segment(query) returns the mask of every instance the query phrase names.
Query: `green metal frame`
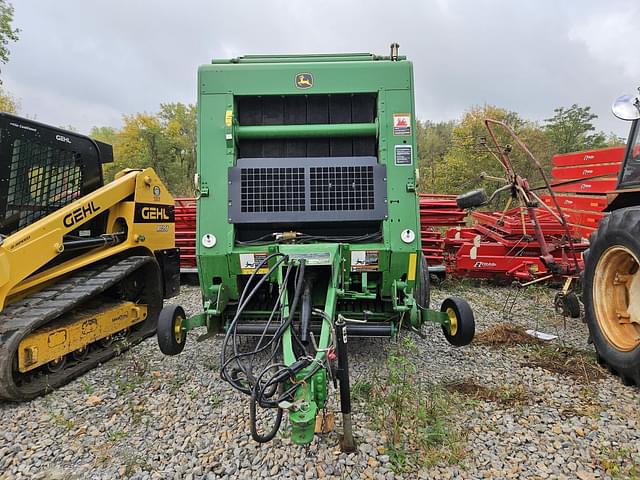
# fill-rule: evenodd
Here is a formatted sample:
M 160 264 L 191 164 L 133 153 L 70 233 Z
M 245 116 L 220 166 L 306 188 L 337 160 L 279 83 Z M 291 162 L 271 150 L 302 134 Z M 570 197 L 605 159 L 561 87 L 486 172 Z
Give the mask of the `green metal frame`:
M 324 407 L 327 397 L 327 371 L 323 367 L 311 376 L 314 366 L 325 362 L 325 349 L 331 342 L 332 323 L 339 315 L 339 300 L 354 302 L 377 302 L 381 308 L 369 318 L 392 321 L 392 333 L 397 333 L 400 318 L 407 318 L 411 327 L 419 329 L 423 320 L 449 325 L 448 315 L 430 310 L 420 311 L 414 297 L 419 276 L 421 248 L 418 199 L 416 193 L 416 139 L 412 64 L 402 56 L 395 61 L 369 54 L 274 56 L 251 56 L 228 60 L 217 60 L 200 68 L 198 74 L 198 157 L 197 260 L 203 299 L 203 312 L 183 322 L 184 331 L 206 325 L 208 332 L 202 339 L 225 328 L 227 305 L 239 299 L 238 277 L 244 275 L 239 258 L 240 254 L 281 252 L 288 255 L 293 262 L 307 254 L 325 253 L 328 259 L 322 266 L 331 268 L 330 280 L 321 303 L 314 304 L 325 314 L 314 362 L 290 381 L 301 383 L 289 412 L 293 442 L 306 445 L 313 438 L 316 414 Z M 301 245 L 236 246 L 234 225 L 228 222 L 228 169 L 236 164 L 238 142 L 245 139 L 342 137 L 376 136 L 378 162 L 386 166 L 387 216 L 381 223 L 382 241 L 360 244 L 319 242 Z M 239 96 L 346 94 L 375 93 L 377 118 L 371 123 L 248 126 L 239 125 L 236 116 L 236 103 Z M 378 272 L 351 271 L 351 250 L 375 250 L 379 252 Z M 410 165 L 395 164 L 395 147 L 412 147 L 413 158 Z M 284 362 L 289 365 L 296 361 L 289 330 L 283 336 Z M 394 115 L 410 115 L 410 132 L 394 131 Z M 302 72 L 313 75 L 313 86 L 304 90 L 296 87 L 294 79 Z M 406 244 L 401 239 L 401 232 L 407 229 L 415 231 L 415 240 Z M 205 234 L 214 235 L 218 242 L 206 248 L 200 240 Z M 283 280 L 282 265 L 269 280 L 280 285 Z M 248 309 L 242 313 L 248 319 L 261 313 Z M 349 311 L 348 316 L 356 318 L 363 313 Z M 288 314 L 285 297 L 283 319 Z M 310 262 L 306 267 L 311 269 L 317 266 Z

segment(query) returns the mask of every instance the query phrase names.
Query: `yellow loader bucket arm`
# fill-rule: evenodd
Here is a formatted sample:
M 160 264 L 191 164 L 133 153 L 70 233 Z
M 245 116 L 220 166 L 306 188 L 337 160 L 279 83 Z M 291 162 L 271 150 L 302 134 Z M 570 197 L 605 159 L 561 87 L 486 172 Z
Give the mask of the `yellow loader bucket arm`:
M 0 312 L 9 297 L 30 290 L 44 283 L 95 262 L 135 247 L 140 247 L 151 255 L 156 249 L 173 248 L 175 231 L 172 196 L 151 168 L 143 170 L 124 170 L 116 180 L 69 204 L 4 239 L 0 249 Z M 96 217 L 108 213 L 107 228 L 103 237 L 105 246 L 92 249 L 90 253 L 73 258 L 33 275 L 40 269 L 63 254 L 68 246 L 74 245 L 74 241 L 64 238 L 69 234 Z

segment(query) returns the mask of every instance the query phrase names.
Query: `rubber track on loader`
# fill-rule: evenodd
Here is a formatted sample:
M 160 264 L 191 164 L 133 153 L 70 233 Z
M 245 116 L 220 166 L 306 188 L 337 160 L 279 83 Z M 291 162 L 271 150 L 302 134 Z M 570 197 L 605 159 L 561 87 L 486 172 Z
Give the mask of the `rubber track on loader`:
M 27 400 L 51 391 L 117 354 L 123 350 L 122 345 L 115 345 L 91 352 L 87 358 L 50 375 L 27 390 L 15 384 L 13 372 L 14 361 L 20 341 L 27 335 L 110 288 L 140 268 L 148 262 L 155 261 L 154 257 L 144 256 L 132 256 L 118 261 L 102 262 L 90 266 L 65 278 L 34 294 L 7 306 L 0 316 L 0 399 L 19 401 Z M 156 332 L 154 327 L 135 332 L 128 340 L 129 345 L 136 343 Z

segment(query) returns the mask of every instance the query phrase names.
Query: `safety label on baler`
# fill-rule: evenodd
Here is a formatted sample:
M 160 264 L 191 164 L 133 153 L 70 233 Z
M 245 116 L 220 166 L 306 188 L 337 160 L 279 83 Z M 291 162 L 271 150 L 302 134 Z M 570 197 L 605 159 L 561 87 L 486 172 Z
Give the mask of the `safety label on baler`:
M 412 165 L 412 145 L 395 145 L 395 165 Z
M 255 253 L 243 253 L 239 255 L 240 269 L 242 274 L 253 274 L 256 268 L 267 256 L 267 252 L 257 252 Z M 266 264 L 258 270 L 258 274 L 266 274 L 268 271 L 268 267 Z
M 351 272 L 379 271 L 379 251 L 375 250 L 361 250 L 357 251 L 351 251 Z
M 397 113 L 393 115 L 393 135 L 411 135 L 411 114 L 405 113 Z

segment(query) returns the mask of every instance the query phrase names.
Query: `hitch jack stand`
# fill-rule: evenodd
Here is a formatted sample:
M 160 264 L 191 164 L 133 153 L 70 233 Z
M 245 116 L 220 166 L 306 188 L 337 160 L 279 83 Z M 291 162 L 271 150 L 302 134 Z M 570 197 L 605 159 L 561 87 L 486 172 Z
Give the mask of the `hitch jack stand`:
M 347 343 L 347 328 L 346 323 L 343 319 L 339 318 L 335 321 L 336 333 L 336 345 L 338 366 L 336 371 L 336 375 L 340 382 L 340 395 L 341 411 L 343 419 L 343 435 L 340 441 L 340 447 L 342 452 L 349 453 L 356 450 L 351 421 L 351 408 Z

